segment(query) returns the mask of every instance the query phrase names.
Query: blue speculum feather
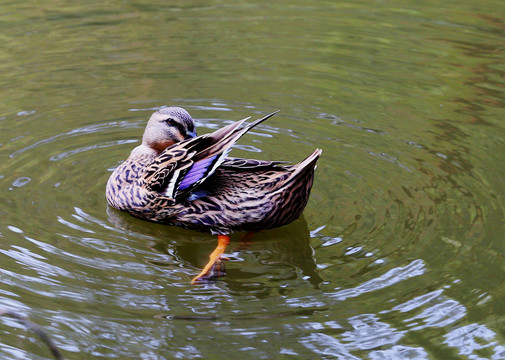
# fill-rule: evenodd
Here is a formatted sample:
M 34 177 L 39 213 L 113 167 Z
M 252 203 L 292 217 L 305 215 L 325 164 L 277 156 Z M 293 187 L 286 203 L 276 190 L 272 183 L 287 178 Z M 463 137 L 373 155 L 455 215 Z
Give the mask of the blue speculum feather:
M 206 176 L 209 169 L 218 155 L 214 156 L 201 160 L 192 165 L 192 166 L 183 179 L 179 185 L 179 190 L 183 190 L 189 187 L 198 181 Z

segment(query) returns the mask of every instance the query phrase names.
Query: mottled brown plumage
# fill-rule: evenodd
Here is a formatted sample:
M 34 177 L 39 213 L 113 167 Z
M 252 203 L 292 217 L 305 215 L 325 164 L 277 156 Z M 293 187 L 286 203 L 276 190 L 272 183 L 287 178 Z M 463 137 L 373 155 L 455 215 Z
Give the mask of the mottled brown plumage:
M 322 150 L 318 149 L 300 163 L 292 166 L 284 165 L 280 162 L 230 158 L 226 156 L 234 143 L 251 128 L 275 114 L 270 114 L 245 126 L 241 126 L 247 119 L 236 122 L 212 133 L 196 137 L 192 118 L 184 109 L 175 107 L 163 108 L 152 115 L 145 130 L 142 144 L 134 149 L 127 160 L 114 170 L 107 183 L 106 196 L 110 205 L 142 219 L 220 235 L 219 240 L 227 243 L 229 234 L 238 231 L 256 231 L 286 225 L 299 217 L 307 203 L 312 185 L 314 170 Z M 225 245 L 215 256 L 196 280 L 204 278 L 223 253 Z

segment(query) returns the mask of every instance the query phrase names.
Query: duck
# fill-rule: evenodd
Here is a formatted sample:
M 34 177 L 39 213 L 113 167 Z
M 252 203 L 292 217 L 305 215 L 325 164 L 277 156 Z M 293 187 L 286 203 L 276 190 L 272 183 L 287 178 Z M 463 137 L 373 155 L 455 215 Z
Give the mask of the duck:
M 302 161 L 294 165 L 288 165 L 283 161 L 271 161 L 228 157 L 232 147 L 246 132 L 278 113 L 276 111 L 247 124 L 250 117 L 234 122 L 213 132 L 197 136 L 193 119 L 185 109 L 175 106 L 161 108 L 152 114 L 146 125 L 141 144 L 133 149 L 128 158 L 113 170 L 106 184 L 106 200 L 110 206 L 138 218 L 149 221 L 217 235 L 219 244 L 210 255 L 208 263 L 197 276 L 192 279 L 191 284 L 209 281 L 224 274 L 225 250 L 230 241 L 230 234 L 237 232 L 246 232 L 245 238 L 250 238 L 258 231 L 284 226 L 299 218 L 307 204 L 314 179 L 314 172 L 322 150 L 317 148 Z

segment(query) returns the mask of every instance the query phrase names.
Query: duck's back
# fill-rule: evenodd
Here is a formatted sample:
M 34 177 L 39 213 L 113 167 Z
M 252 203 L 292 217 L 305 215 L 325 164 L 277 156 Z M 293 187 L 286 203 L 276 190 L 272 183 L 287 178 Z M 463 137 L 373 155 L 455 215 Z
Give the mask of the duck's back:
M 167 221 L 176 225 L 191 229 L 221 234 L 239 231 L 257 231 L 286 225 L 299 217 L 307 204 L 313 182 L 315 165 L 321 151 L 317 150 L 300 164 L 289 166 L 277 166 L 273 163 L 253 168 L 242 167 L 238 168 L 225 163 L 191 196 L 176 205 L 180 210 L 174 218 Z

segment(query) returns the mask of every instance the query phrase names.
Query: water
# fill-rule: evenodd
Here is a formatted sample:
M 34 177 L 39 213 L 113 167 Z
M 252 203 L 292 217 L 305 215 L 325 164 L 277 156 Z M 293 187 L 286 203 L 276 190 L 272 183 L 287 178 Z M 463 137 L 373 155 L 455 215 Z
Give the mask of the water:
M 192 2 L 174 6 L 141 0 L 133 3 L 82 3 L 46 2 L 43 8 L 31 1 L 1 5 L 0 100 L 0 306 L 19 312 L 45 328 L 67 359 L 184 359 L 188 358 L 257 359 L 505 359 L 504 230 L 504 172 L 503 168 L 505 87 L 504 6 L 500 1 L 414 2 Z M 196 119 L 201 134 L 247 116 L 258 116 L 280 108 L 281 112 L 243 138 L 232 155 L 298 162 L 318 146 L 323 149 L 310 202 L 301 219 L 289 226 L 257 234 L 250 245 L 241 244 L 237 233 L 228 249 L 227 276 L 210 285 L 192 286 L 188 283 L 204 264 L 217 241 L 212 236 L 140 221 L 108 208 L 103 193 L 109 173 L 137 145 L 149 115 L 162 105 L 183 105 Z M 13 319 L 0 319 L 0 359 L 51 359 L 50 352 L 37 337 Z

